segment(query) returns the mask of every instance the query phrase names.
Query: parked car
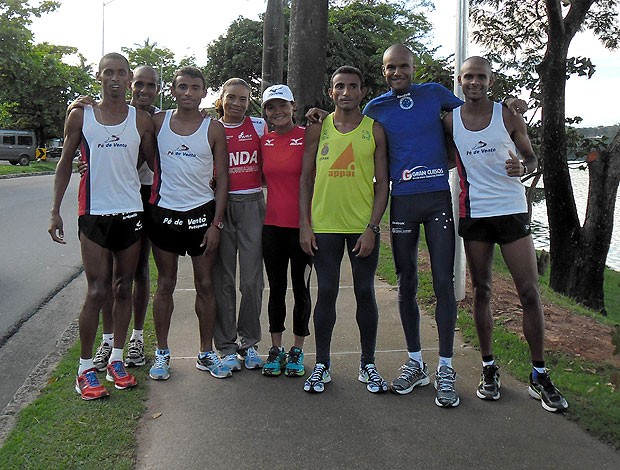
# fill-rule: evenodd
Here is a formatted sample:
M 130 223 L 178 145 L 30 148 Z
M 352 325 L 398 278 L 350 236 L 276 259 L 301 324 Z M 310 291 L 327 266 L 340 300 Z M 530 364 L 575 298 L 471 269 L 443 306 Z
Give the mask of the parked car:
M 35 151 L 37 146 L 36 136 L 34 131 L 22 130 L 0 129 L 0 160 L 8 160 L 11 164 L 15 165 L 19 164 L 26 167 L 30 162 L 35 160 Z

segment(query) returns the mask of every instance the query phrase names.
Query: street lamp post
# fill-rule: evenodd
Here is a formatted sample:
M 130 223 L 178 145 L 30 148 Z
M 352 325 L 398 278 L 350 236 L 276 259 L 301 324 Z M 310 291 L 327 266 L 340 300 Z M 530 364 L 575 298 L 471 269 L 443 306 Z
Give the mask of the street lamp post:
M 458 233 L 459 201 L 459 194 L 460 190 L 459 181 L 459 177 L 455 168 L 450 171 L 450 184 L 452 192 L 453 210 L 453 214 L 455 222 L 456 240 L 455 248 L 454 279 L 455 296 L 457 300 L 462 300 L 465 296 L 466 261 L 463 242 Z M 461 64 L 467 58 L 468 50 L 468 27 L 469 5 L 468 0 L 456 0 L 457 5 L 456 26 L 456 33 L 454 81 L 454 94 L 463 99 L 462 89 L 458 84 L 458 75 Z
M 102 50 L 101 55 L 103 56 L 105 53 L 105 7 L 109 4 L 115 1 L 116 0 L 112 0 L 104 1 L 102 0 Z

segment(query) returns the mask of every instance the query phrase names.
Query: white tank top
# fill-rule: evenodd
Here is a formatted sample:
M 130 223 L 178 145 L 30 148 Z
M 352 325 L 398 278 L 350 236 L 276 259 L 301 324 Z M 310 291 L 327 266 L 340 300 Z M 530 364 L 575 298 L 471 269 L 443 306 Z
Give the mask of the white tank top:
M 213 176 L 213 155 L 208 139 L 208 130 L 211 122 L 210 118 L 205 118 L 196 132 L 188 136 L 178 135 L 170 129 L 170 121 L 173 111 L 167 110 L 160 130 L 157 137 L 159 153 L 156 163 L 151 199 L 152 203 L 164 208 L 180 211 L 186 211 L 201 206 L 214 199 L 214 194 L 209 184 Z
M 453 110 L 453 138 L 458 150 L 457 166 L 460 178 L 459 212 L 461 217 L 479 218 L 522 213 L 528 212 L 525 188 L 518 177 L 511 177 L 506 174 L 505 161 L 510 158 L 508 151 L 517 152 L 515 145 L 505 127 L 503 120 L 501 103 L 494 103 L 492 118 L 490 123 L 486 128 L 479 131 L 469 131 L 463 125 L 459 107 Z
M 84 159 L 88 164 L 88 173 L 81 179 L 78 198 L 79 202 L 78 214 L 103 215 L 128 212 L 141 212 L 143 208 L 140 195 L 140 183 L 137 170 L 137 162 L 141 138 L 137 129 L 135 108 L 128 105 L 128 115 L 122 123 L 112 126 L 103 125 L 97 121 L 92 106 L 84 106 L 82 131 L 83 137 L 81 149 Z

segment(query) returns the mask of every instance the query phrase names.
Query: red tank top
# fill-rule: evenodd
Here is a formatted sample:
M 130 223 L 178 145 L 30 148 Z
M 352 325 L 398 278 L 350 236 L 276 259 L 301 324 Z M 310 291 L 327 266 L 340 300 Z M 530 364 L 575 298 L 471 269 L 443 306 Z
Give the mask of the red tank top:
M 225 128 L 227 139 L 227 146 L 229 157 L 229 192 L 260 189 L 262 186 L 260 139 L 255 129 L 250 117 L 246 117 L 241 126 L 232 128 L 228 127 Z

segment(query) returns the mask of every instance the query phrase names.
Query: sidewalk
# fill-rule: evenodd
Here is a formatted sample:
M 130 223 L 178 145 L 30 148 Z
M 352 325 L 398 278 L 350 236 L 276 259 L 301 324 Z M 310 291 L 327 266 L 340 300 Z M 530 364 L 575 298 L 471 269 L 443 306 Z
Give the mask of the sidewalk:
M 545 412 L 539 403 L 529 397 L 525 384 L 503 373 L 502 378 L 502 398 L 496 402 L 481 401 L 475 394 L 480 372 L 480 357 L 478 351 L 464 346 L 459 334 L 456 339 L 454 360 L 461 403 L 456 409 L 442 409 L 434 405 L 434 385 L 415 389 L 410 395 L 372 394 L 357 379 L 359 360 L 359 336 L 354 316 L 355 306 L 349 261 L 345 256 L 342 268 L 337 320 L 332 343 L 332 381 L 321 395 L 303 392 L 303 378 L 265 377 L 258 371 L 241 370 L 231 378 L 219 380 L 195 368 L 198 343 L 197 321 L 193 310 L 194 294 L 190 259 L 181 258 L 170 339 L 172 358 L 172 377 L 164 382 L 149 381 L 148 407 L 138 435 L 137 469 L 325 469 L 442 468 L 455 469 L 479 467 L 512 469 L 521 468 L 561 469 L 620 468 L 620 454 L 590 436 L 562 415 Z M 396 303 L 397 290 L 377 279 L 376 287 L 380 316 L 377 346 L 377 368 L 387 381 L 391 381 L 406 358 L 403 335 Z M 422 315 L 422 342 L 424 358 L 432 371 L 437 367 L 437 336 L 433 316 Z M 263 334 L 260 352 L 264 357 L 270 345 L 267 321 L 268 288 L 264 295 L 262 316 Z M 307 371 L 314 366 L 314 338 L 310 335 L 305 346 Z M 288 350 L 291 345 L 290 318 L 283 345 Z M 317 282 L 313 279 L 312 283 L 314 296 Z

